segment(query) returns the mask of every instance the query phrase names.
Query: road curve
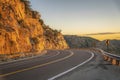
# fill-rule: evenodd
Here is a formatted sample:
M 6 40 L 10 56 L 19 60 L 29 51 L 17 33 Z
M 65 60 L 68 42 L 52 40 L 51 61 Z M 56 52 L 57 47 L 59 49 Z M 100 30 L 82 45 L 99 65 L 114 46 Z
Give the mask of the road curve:
M 27 60 L 18 61 L 13 63 L 0 65 L 0 80 L 47 80 L 52 77 L 56 75 L 64 72 L 71 69 L 71 68 L 75 68 L 73 67 L 77 66 L 82 63 L 82 64 L 87 61 L 86 60 L 90 59 L 91 55 L 92 56 L 90 52 L 81 50 L 60 50 L 56 51 L 58 50 L 53 51 L 55 50 L 51 50 L 47 52 L 49 53 L 48 54 L 43 56 L 31 59 L 26 61 Z M 51 80 L 53 80 L 52 78 Z

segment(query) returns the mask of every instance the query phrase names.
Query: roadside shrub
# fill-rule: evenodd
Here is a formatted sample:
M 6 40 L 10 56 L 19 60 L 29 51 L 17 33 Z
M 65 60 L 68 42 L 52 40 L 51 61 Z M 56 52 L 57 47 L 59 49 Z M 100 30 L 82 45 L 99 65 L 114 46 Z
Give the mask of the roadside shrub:
M 32 9 L 30 3 L 30 1 L 28 0 L 21 0 L 21 2 L 23 2 L 25 6 L 26 15 L 27 13 L 28 15 L 31 14 Z
M 39 19 L 39 21 L 44 28 L 43 24 L 44 26 L 44 21 L 41 19 Z
M 18 21 L 19 24 L 23 24 L 24 20 L 23 21 L 22 19 Z
M 40 12 L 34 11 L 32 11 L 32 17 L 38 19 L 42 16 L 38 13 Z
M 18 22 L 21 28 L 28 28 L 28 27 L 25 23 L 23 19 L 19 20 Z
M 30 38 L 31 45 L 32 44 L 38 44 L 39 43 L 39 39 L 36 37 L 32 37 L 34 38 Z

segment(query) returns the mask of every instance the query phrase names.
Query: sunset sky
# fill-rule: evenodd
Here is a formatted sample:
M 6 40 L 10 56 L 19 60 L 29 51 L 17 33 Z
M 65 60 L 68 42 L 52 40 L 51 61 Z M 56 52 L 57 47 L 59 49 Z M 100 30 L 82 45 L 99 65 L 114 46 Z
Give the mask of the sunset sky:
M 42 16 L 43 21 L 44 19 L 45 24 L 49 25 L 53 28 L 55 29 L 62 30 L 62 33 L 65 34 L 80 35 L 91 36 L 93 37 L 101 40 L 106 39 L 120 39 L 120 4 L 120 0 L 30 0 L 31 2 L 32 8 L 38 11 L 39 11 Z M 104 34 L 101 34 L 102 33 Z

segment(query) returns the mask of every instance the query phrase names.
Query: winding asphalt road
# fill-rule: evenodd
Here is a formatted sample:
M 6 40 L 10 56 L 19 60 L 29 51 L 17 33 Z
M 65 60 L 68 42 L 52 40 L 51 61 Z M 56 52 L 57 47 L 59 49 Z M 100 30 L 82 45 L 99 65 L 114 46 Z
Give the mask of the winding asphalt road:
M 18 61 L 5 64 L 0 64 L 0 80 L 54 80 L 51 78 L 70 69 L 84 62 L 90 58 L 92 56 L 90 52 L 83 50 L 48 50 L 47 54 L 46 54 L 42 56 L 33 58 L 26 60 Z

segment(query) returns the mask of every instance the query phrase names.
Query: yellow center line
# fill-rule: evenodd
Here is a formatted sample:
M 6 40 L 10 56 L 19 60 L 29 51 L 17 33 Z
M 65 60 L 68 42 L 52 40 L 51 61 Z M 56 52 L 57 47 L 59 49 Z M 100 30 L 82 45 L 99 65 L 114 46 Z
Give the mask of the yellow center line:
M 51 64 L 62 61 L 68 58 L 69 58 L 75 54 L 72 52 L 71 53 L 71 54 L 67 56 L 53 61 L 42 64 L 31 67 L 19 70 L 12 72 L 7 73 L 5 74 L 1 74 L 0 77 L 8 76 L 14 74 L 26 71 L 30 70 L 41 67 Z

